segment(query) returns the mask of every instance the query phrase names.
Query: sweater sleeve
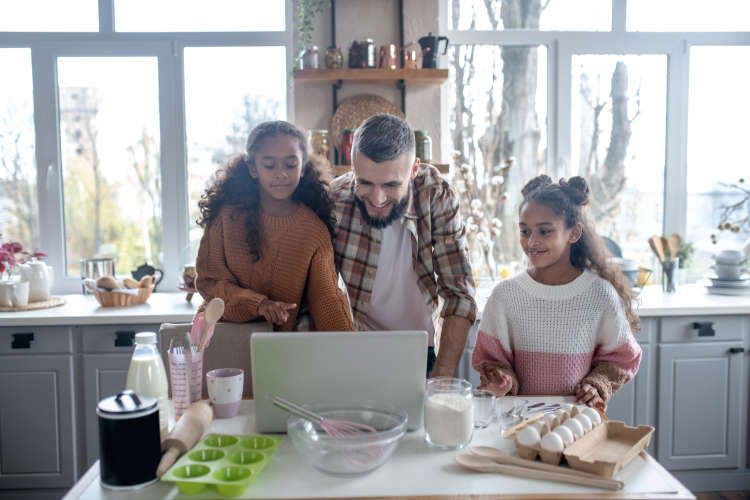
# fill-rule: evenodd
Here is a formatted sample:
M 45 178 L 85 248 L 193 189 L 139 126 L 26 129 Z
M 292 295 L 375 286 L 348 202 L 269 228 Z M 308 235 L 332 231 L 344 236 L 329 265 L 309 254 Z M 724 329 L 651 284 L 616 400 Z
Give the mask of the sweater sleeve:
M 259 293 L 241 286 L 235 276 L 227 266 L 225 255 L 223 218 L 220 214 L 207 227 L 202 237 L 196 261 L 196 288 L 207 302 L 215 297 L 221 297 L 225 303 L 225 310 L 222 320 L 239 323 L 253 320 L 258 317 L 258 306 L 266 297 Z M 246 259 L 252 259 L 249 254 Z
M 613 288 L 602 313 L 597 332 L 597 345 L 592 360 L 592 369 L 582 381 L 595 387 L 604 401 L 608 401 L 616 391 L 635 376 L 639 367 L 642 351 L 640 346 L 634 338 L 623 307 Z
M 313 255 L 310 265 L 306 290 L 306 299 L 317 331 L 354 331 L 354 327 L 348 300 L 344 293 L 338 286 L 338 278 L 335 268 L 332 244 L 327 240 L 323 245 L 318 247 Z
M 508 322 L 500 292 L 497 287 L 492 293 L 484 309 L 478 330 L 477 337 L 472 354 L 472 365 L 475 370 L 480 371 L 480 365 L 486 361 L 495 361 L 514 371 L 514 357 L 509 333 Z

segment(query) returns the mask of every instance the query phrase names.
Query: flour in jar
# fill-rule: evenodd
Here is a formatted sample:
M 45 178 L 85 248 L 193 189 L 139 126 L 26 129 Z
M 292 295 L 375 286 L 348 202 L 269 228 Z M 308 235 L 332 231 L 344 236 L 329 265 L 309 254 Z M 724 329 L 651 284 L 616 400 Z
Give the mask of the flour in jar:
M 460 447 L 466 445 L 471 439 L 473 428 L 473 403 L 471 399 L 456 393 L 437 393 L 429 396 L 425 404 L 425 428 L 429 441 L 437 445 L 453 447 Z

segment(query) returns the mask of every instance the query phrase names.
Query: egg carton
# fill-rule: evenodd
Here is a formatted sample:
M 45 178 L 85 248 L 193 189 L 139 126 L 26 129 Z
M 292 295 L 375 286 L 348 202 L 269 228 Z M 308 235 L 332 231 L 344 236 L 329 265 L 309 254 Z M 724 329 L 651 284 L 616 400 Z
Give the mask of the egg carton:
M 534 445 L 528 446 L 518 441 L 518 435 L 526 427 L 535 426 L 542 438 L 553 429 L 580 414 L 581 410 L 574 406 L 558 415 L 541 415 L 527 421 L 515 428 L 513 433 L 504 437 L 513 437 L 520 458 L 531 460 L 539 458 L 542 462 L 553 465 L 560 465 L 563 457 L 571 468 L 607 477 L 612 477 L 648 446 L 655 428 L 645 425 L 634 427 L 627 426 L 622 422 L 609 420 L 599 411 L 601 422 L 597 424 L 592 423 L 592 429 L 582 433 L 570 431 L 574 436 L 574 441 L 563 440 L 563 451 L 544 450 L 541 446 L 541 440 Z
M 166 482 L 175 482 L 180 494 L 197 494 L 210 486 L 223 496 L 232 497 L 242 495 L 264 468 L 284 438 L 273 436 L 251 435 L 210 434 L 201 439 L 199 443 L 181 457 L 160 479 Z

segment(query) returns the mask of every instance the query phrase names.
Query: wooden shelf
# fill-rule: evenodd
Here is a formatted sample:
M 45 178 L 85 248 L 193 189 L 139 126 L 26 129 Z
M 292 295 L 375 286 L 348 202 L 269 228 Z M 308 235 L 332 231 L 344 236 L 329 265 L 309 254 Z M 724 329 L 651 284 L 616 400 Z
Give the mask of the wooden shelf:
M 351 165 L 334 165 L 333 168 L 333 175 L 336 176 L 343 175 L 351 170 Z M 441 174 L 449 174 L 450 164 L 439 164 L 429 163 L 433 166 L 439 170 Z
M 439 85 L 448 79 L 450 70 L 444 69 L 397 69 L 377 68 L 375 69 L 306 69 L 294 71 L 295 82 L 299 83 L 322 84 L 333 84 L 339 81 L 366 83 L 374 83 L 395 82 L 401 80 L 408 84 L 421 85 Z

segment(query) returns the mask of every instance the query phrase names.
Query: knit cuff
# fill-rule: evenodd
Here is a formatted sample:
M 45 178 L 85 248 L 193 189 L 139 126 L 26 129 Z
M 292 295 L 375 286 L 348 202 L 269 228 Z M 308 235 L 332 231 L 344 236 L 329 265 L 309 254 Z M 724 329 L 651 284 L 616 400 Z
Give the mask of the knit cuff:
M 233 296 L 228 302 L 224 316 L 230 321 L 241 322 L 251 321 L 259 316 L 258 307 L 261 302 L 267 298 L 266 296 L 249 289 L 241 289 L 233 292 Z
M 587 383 L 596 388 L 600 396 L 606 404 L 616 391 L 629 381 L 630 377 L 628 371 L 606 362 L 597 362 L 587 376 L 582 379 L 581 383 Z

